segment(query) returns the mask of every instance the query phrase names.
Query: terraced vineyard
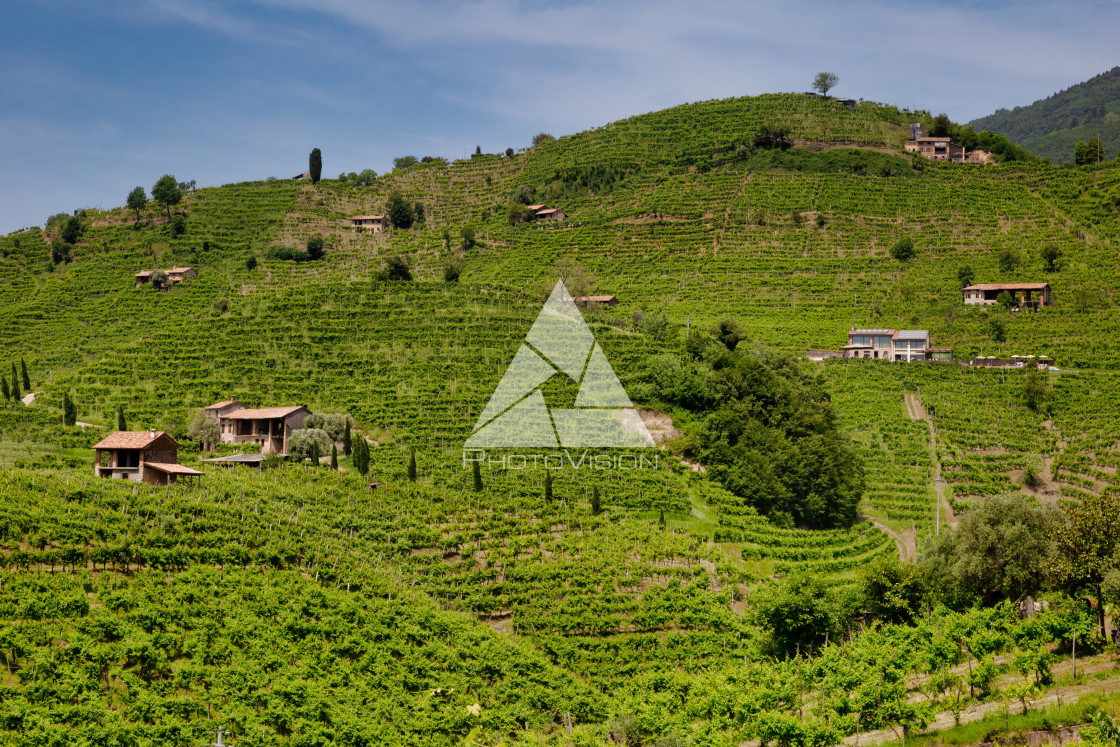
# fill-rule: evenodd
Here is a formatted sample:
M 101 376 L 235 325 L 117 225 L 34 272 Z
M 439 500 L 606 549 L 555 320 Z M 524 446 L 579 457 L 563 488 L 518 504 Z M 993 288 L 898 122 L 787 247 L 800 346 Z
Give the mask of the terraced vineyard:
M 896 555 L 912 560 L 957 511 L 1000 492 L 1025 491 L 1052 502 L 1080 500 L 1120 486 L 1116 284 L 1120 166 L 1062 170 L 1030 163 L 980 167 L 920 165 L 899 149 L 905 123 L 929 117 L 864 103 L 852 108 L 807 96 L 769 96 L 689 105 L 618 122 L 514 154 L 416 165 L 362 186 L 328 179 L 316 185 L 271 181 L 196 190 L 185 199 L 186 232 L 176 237 L 156 211 L 135 220 L 120 208 L 91 215 L 69 263 L 50 263 L 50 236 L 35 229 L 0 238 L 0 345 L 30 367 L 34 405 L 0 404 L 0 563 L 0 649 L 9 663 L 3 730 L 30 729 L 43 744 L 115 738 L 194 744 L 220 721 L 244 744 L 294 744 L 293 735 L 349 744 L 552 743 L 596 744 L 626 731 L 642 741 L 691 733 L 699 744 L 731 745 L 747 739 L 825 745 L 863 729 L 920 724 L 926 712 L 913 698 L 947 709 L 953 688 L 915 679 L 965 665 L 1010 678 L 1015 662 L 1085 625 L 1076 606 L 1053 611 L 1040 623 L 1019 623 L 1007 607 L 955 614 L 941 608 L 865 633 L 820 619 L 784 651 L 757 615 L 791 589 L 811 588 L 825 610 L 856 610 L 871 572 Z M 616 294 L 620 305 L 586 310 L 593 333 L 626 386 L 640 379 L 654 356 L 683 354 L 685 338 L 728 318 L 743 326 L 742 350 L 838 348 L 850 326 L 925 328 L 958 355 L 1049 354 L 1057 361 L 1047 413 L 1025 406 L 1022 371 L 832 360 L 819 368 L 864 468 L 863 520 L 847 530 L 780 529 L 688 462 L 670 435 L 651 470 L 557 470 L 546 501 L 544 469 L 485 468 L 479 492 L 461 461 L 461 445 L 532 324 L 561 263 L 574 261 L 589 275 L 584 292 Z M 252 405 L 306 404 L 314 411 L 350 413 L 372 446 L 370 475 L 293 466 L 261 472 L 202 465 L 183 436 L 195 409 L 233 395 Z M 90 447 L 114 422 L 120 407 L 133 428 L 164 428 L 185 442 L 179 458 L 205 471 L 201 484 L 154 488 L 97 480 L 89 473 Z M 957 271 L 968 266 L 977 282 L 1046 279 L 1058 305 L 1033 314 L 964 308 Z M 425 223 L 385 234 L 354 233 L 347 215 L 383 211 L 393 189 L 425 204 Z M 509 225 L 511 196 L 521 186 L 570 215 L 564 223 Z M 200 274 L 164 293 L 133 285 L 136 270 L 191 264 Z M 798 146 L 783 156 L 750 147 L 762 124 L 788 126 Z M 264 257 L 270 246 L 301 248 L 316 234 L 328 244 L 323 260 L 298 263 Z M 377 278 L 387 256 L 404 256 L 416 279 L 408 283 Z M 264 665 L 253 638 L 274 627 L 277 660 Z M 902 237 L 913 237 L 918 257 L 901 264 L 888 251 Z M 86 428 L 60 426 L 63 395 L 71 397 Z M 1049 244 L 1062 252 L 1058 270 L 1045 273 L 1038 251 Z M 445 265 L 464 261 L 459 283 L 441 282 Z M 376 646 L 345 631 L 370 625 Z M 404 466 L 415 451 L 420 475 L 411 481 Z M 459 240 L 467 224 L 479 235 L 473 247 Z M 655 331 L 646 321 L 662 312 L 669 324 Z M 947 496 L 938 516 L 938 473 Z M 1022 487 L 1028 469 L 1042 482 Z M 367 729 L 372 712 L 387 726 Z

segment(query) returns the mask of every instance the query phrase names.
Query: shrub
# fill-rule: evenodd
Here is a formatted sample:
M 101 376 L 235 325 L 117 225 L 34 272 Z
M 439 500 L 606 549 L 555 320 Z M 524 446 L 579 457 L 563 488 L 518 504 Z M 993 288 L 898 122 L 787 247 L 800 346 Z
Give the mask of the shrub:
M 906 262 L 913 258 L 917 253 L 912 240 L 910 237 L 903 237 L 891 248 L 890 253 L 893 258 L 901 262 Z
M 273 246 L 268 249 L 265 255 L 267 259 L 290 260 L 288 261 L 302 262 L 310 259 L 308 254 L 298 249 L 280 246 Z
M 304 420 L 303 428 L 317 430 L 323 430 L 333 442 L 340 442 L 344 441 L 348 424 L 352 422 L 348 414 L 342 413 L 313 413 Z
M 308 239 L 306 246 L 307 250 L 307 255 L 310 260 L 318 260 L 324 255 L 324 242 L 322 236 L 315 236 Z
M 319 454 L 329 453 L 332 442 L 326 431 L 319 429 L 304 427 L 293 432 L 288 440 L 288 452 L 291 458 L 297 461 L 302 461 L 312 456 L 313 450 L 317 450 Z
M 457 282 L 464 268 L 464 264 L 461 260 L 455 259 L 450 262 L 444 269 L 444 281 L 449 283 L 453 282 Z
M 381 281 L 389 280 L 400 281 L 412 281 L 412 276 L 411 269 L 408 261 L 403 257 L 398 255 L 394 255 L 387 258 L 384 267 L 376 273 L 375 279 Z

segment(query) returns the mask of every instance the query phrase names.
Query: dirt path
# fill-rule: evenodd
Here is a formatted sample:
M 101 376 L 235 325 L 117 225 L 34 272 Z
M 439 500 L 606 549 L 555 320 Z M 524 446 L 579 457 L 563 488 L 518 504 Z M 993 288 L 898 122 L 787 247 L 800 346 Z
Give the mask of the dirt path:
M 1079 685 L 1052 688 L 1040 697 L 1027 700 L 1028 709 L 1035 710 L 1056 705 L 1075 702 L 1085 695 L 1120 690 L 1120 675 Z M 1021 703 L 1017 699 L 1010 701 L 1001 700 L 973 705 L 960 711 L 959 724 L 967 724 L 993 714 L 1001 714 L 1009 711 L 1016 714 L 1023 712 Z M 873 731 L 847 737 L 843 743 L 848 745 L 866 745 L 901 740 L 901 733 L 890 729 Z M 922 732 L 940 731 L 954 728 L 959 722 L 952 711 L 941 711 L 932 720 Z
M 908 530 L 902 533 L 900 533 L 886 525 L 865 514 L 857 514 L 858 518 L 863 521 L 869 521 L 875 526 L 889 535 L 895 542 L 898 548 L 899 552 L 900 561 L 904 563 L 911 562 L 916 562 L 916 544 L 914 535 Z
M 932 468 L 932 475 L 938 503 L 938 510 L 943 512 L 946 525 L 956 528 L 957 520 L 950 501 L 947 501 L 944 494 L 945 482 L 942 477 L 940 462 L 937 456 L 936 427 L 932 419 L 921 403 L 920 393 L 912 394 L 907 393 L 904 398 L 910 419 L 914 421 L 923 420 L 929 429 L 929 449 Z

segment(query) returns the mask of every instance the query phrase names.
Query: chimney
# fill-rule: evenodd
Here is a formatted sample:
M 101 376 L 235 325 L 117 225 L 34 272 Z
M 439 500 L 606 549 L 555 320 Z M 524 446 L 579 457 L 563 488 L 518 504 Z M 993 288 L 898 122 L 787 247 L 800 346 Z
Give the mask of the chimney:
M 150 428 L 152 429 L 149 429 L 149 434 L 151 438 L 155 437 L 157 432 L 154 428 Z

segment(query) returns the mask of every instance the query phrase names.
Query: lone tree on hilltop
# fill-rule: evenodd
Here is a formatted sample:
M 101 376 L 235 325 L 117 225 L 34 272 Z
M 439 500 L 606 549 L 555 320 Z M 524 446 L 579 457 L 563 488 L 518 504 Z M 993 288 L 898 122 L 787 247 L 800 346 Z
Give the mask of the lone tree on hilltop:
M 321 152 L 319 148 L 314 148 L 311 152 L 309 158 L 309 167 L 310 177 L 313 184 L 320 182 L 322 170 L 322 163 Z
M 172 206 L 179 204 L 182 199 L 183 191 L 173 175 L 164 174 L 156 183 L 152 189 L 152 198 L 156 203 L 164 206 L 167 212 L 169 222 L 171 218 L 170 210 Z
M 823 96 L 827 96 L 829 91 L 838 84 L 838 76 L 830 72 L 819 72 L 815 77 L 811 86 Z
M 542 132 L 532 137 L 532 144 L 534 147 L 540 144 L 545 142 L 554 141 L 556 138 L 550 134 Z
M 134 211 L 136 218 L 137 225 L 140 219 L 140 211 L 147 206 L 147 196 L 142 186 L 136 186 L 128 195 L 126 205 L 128 209 Z

